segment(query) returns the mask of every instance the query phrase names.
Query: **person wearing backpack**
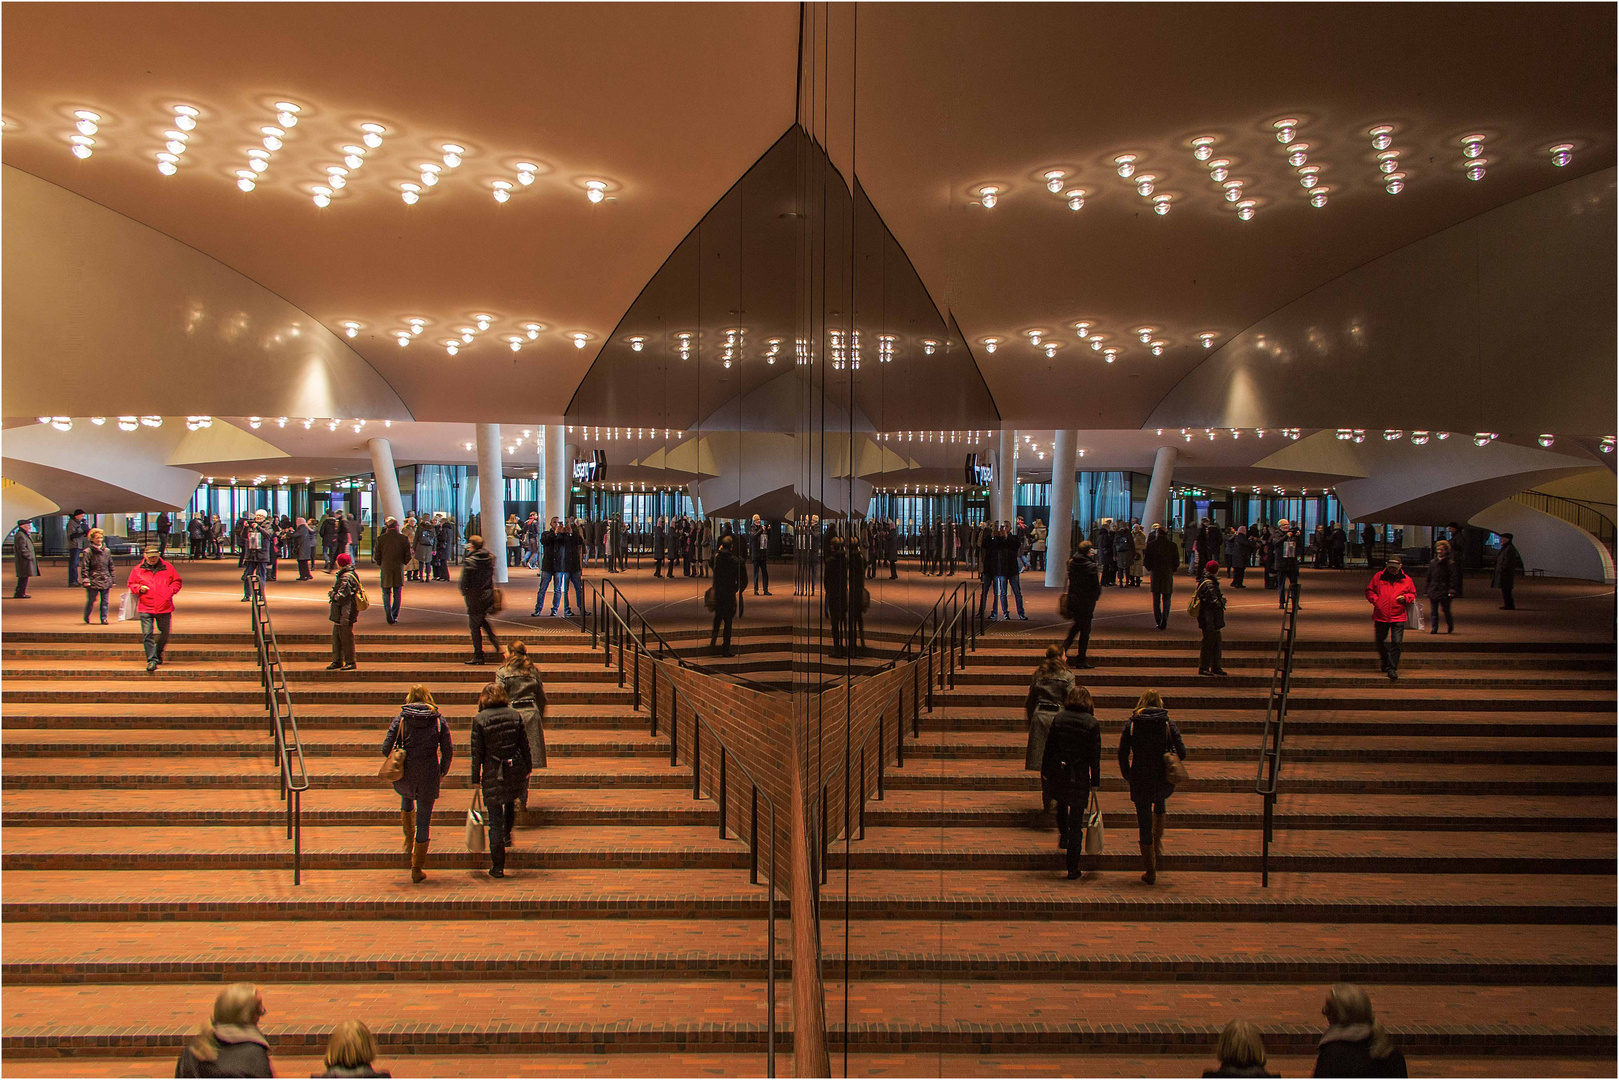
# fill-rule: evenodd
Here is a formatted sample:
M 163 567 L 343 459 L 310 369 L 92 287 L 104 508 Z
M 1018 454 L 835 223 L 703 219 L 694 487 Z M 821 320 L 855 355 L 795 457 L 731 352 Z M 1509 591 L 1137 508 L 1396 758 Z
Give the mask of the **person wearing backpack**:
M 405 755 L 403 775 L 392 786 L 400 796 L 404 853 L 411 857 L 411 881 L 418 883 L 426 879 L 424 871 L 430 840 L 430 822 L 433 806 L 439 796 L 442 777 L 448 774 L 453 756 L 453 745 L 450 730 L 425 685 L 417 684 L 410 688 L 404 706 L 389 727 L 382 749 L 385 760 L 396 748 L 403 748 Z
M 335 558 L 336 578 L 328 595 L 330 607 L 329 618 L 333 625 L 332 636 L 332 661 L 326 670 L 355 670 L 354 624 L 357 620 L 363 590 L 351 556 L 343 550 Z
M 532 762 L 521 715 L 509 706 L 507 691 L 497 680 L 482 687 L 478 701 L 479 710 L 473 721 L 470 740 L 471 784 L 482 791 L 488 822 L 488 843 L 491 861 L 489 877 L 504 878 L 505 849 L 510 846 L 516 799 L 524 793 Z
M 1204 577 L 1198 584 L 1194 593 L 1195 613 L 1202 636 L 1198 675 L 1203 676 L 1224 676 L 1228 674 L 1221 665 L 1222 630 L 1225 624 L 1224 614 L 1226 603 L 1218 579 L 1218 562 L 1212 559 L 1204 564 Z

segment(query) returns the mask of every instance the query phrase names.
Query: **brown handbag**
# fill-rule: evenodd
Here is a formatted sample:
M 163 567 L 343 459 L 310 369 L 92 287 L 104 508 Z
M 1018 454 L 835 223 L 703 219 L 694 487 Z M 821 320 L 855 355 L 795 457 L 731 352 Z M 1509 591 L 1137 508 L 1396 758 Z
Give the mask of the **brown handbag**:
M 403 722 L 401 719 L 399 739 L 394 748 L 386 757 L 377 775 L 386 782 L 396 782 L 402 779 L 405 766 L 406 750 L 404 743 L 404 733 Z
M 1181 759 L 1174 751 L 1165 751 L 1164 758 L 1165 776 L 1167 782 L 1173 786 L 1178 786 L 1184 783 L 1190 778 Z
M 488 611 L 491 614 L 497 614 L 503 610 L 504 604 L 503 590 L 495 587 L 492 591 L 491 601 Z

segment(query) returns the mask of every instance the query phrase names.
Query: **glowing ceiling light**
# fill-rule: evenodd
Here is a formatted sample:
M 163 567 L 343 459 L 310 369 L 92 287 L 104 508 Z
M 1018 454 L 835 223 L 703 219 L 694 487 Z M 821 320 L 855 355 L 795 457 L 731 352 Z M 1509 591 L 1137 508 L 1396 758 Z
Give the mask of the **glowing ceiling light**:
M 475 313 L 473 318 L 479 332 L 483 332 L 487 331 L 492 323 L 492 316 L 485 314 L 479 314 Z
M 599 180 L 590 180 L 585 183 L 587 198 L 593 204 L 602 202 L 605 196 L 606 183 Z
M 1462 137 L 1461 141 L 1464 157 L 1469 159 L 1478 158 L 1483 154 L 1482 146 L 1486 139 L 1486 135 L 1478 134 L 1473 134 Z
M 360 324 L 352 321 L 346 321 L 339 324 L 345 328 L 345 335 L 350 338 L 354 338 L 357 334 Z
M 276 151 L 282 148 L 283 144 L 282 138 L 286 133 L 283 129 L 272 126 L 264 126 L 259 129 L 263 135 L 263 147 L 269 151 Z
M 1247 221 L 1252 219 L 1255 214 L 1255 202 L 1252 200 L 1244 200 L 1238 204 L 1237 216 L 1240 220 Z
M 386 133 L 386 129 L 383 125 L 369 121 L 358 126 L 363 133 L 362 142 L 369 148 L 374 149 L 380 147 L 382 140 L 382 135 Z
M 1105 362 L 1111 364 L 1115 362 L 1119 350 L 1114 347 L 1103 350 Z
M 1239 180 L 1226 181 L 1223 185 L 1225 201 L 1236 203 L 1240 201 L 1243 197 L 1243 181 Z
M 509 347 L 514 353 L 520 351 L 524 339 L 519 335 L 513 335 L 508 337 Z
M 277 426 L 280 428 L 285 428 L 288 421 L 288 417 L 282 416 L 277 419 Z
M 537 166 L 528 162 L 520 162 L 515 165 L 519 182 L 524 186 L 529 186 L 534 182 L 537 172 Z
M 1055 342 L 1045 344 L 1044 349 L 1045 354 L 1049 359 L 1055 356 L 1058 346 Z
M 174 123 L 177 128 L 188 132 L 195 129 L 200 110 L 188 105 L 177 105 L 172 108 L 175 115 Z
M 1077 335 L 1080 339 L 1085 339 L 1089 334 L 1092 324 L 1085 321 L 1080 321 L 1073 324 Z
M 1487 158 L 1474 158 L 1466 162 L 1465 175 L 1470 181 L 1481 181 L 1486 174 Z
M 350 170 L 358 170 L 364 163 L 365 148 L 351 145 L 342 148 L 345 155 L 344 163 Z
M 335 189 L 339 189 L 345 187 L 348 170 L 340 166 L 327 166 L 328 181 L 329 185 Z
M 1148 344 L 1151 340 L 1156 328 L 1149 326 L 1143 326 L 1135 329 L 1134 332 L 1140 340 L 1142 344 Z
M 994 353 L 1001 339 L 994 337 L 987 337 L 981 340 L 987 353 Z
M 573 341 L 577 349 L 584 349 L 589 339 L 589 335 L 581 332 L 576 332 L 568 335 Z
M 406 331 L 400 331 L 395 334 L 398 344 L 402 347 L 408 346 L 412 339 L 411 333 Z
M 1228 178 L 1230 161 L 1224 158 L 1219 158 L 1209 162 L 1210 173 L 1211 179 L 1218 183 L 1222 183 Z
M 1387 151 L 1378 155 L 1378 165 L 1379 171 L 1385 174 L 1393 173 L 1399 169 L 1399 153 L 1394 151 Z
M 1287 162 L 1297 168 L 1305 165 L 1307 161 L 1307 152 L 1310 146 L 1306 143 L 1298 142 L 1288 147 Z
M 1487 445 L 1497 437 L 1494 433 L 1480 432 L 1474 435 L 1473 441 L 1475 446 L 1482 447 Z
M 250 169 L 243 169 L 236 172 L 238 177 L 237 185 L 243 192 L 252 192 L 255 188 L 255 172 Z
M 465 152 L 465 148 L 457 144 L 447 143 L 441 145 L 442 159 L 445 167 L 453 169 L 462 164 L 462 156 Z
M 938 347 L 938 342 L 931 339 L 924 339 L 922 343 L 925 355 L 933 355 Z
M 1054 194 L 1060 194 L 1063 190 L 1066 173 L 1062 170 L 1052 170 L 1045 173 L 1044 176 L 1048 190 Z
M 77 134 L 70 137 L 71 153 L 82 160 L 92 156 L 95 140 L 87 136 Z
M 1140 174 L 1136 179 L 1136 187 L 1138 194 L 1144 197 L 1152 196 L 1154 190 L 1156 177 L 1154 174 Z
M 1393 126 L 1387 125 L 1380 125 L 1371 128 L 1368 133 L 1371 138 L 1373 148 L 1377 150 L 1387 150 L 1392 143 Z
M 70 417 L 63 416 L 51 417 L 51 426 L 56 430 L 65 432 L 71 430 L 73 425 Z
M 1537 440 L 1540 446 L 1545 447 L 1550 447 L 1554 444 L 1555 436 L 1551 433 L 1544 433 L 1539 435 Z
M 629 339 L 632 351 L 639 352 L 643 350 L 645 342 L 645 338 L 638 336 L 634 336 Z
M 89 110 L 76 110 L 73 115 L 77 118 L 75 126 L 78 132 L 84 135 L 95 135 L 98 130 L 98 122 L 101 118 L 99 114 Z
M 535 323 L 523 324 L 523 329 L 527 332 L 527 337 L 531 340 L 537 339 L 538 335 L 543 328 L 541 324 Z
M 460 348 L 460 342 L 455 339 L 448 339 L 443 343 L 449 356 L 456 356 Z
M 419 166 L 420 180 L 424 186 L 433 186 L 438 183 L 441 166 L 435 163 L 423 163 Z
M 1089 339 L 1091 349 L 1098 352 L 1102 351 L 1104 341 L 1106 336 L 1102 334 L 1092 334 Z
M 1292 143 L 1296 137 L 1296 131 L 1299 121 L 1293 117 L 1274 122 L 1273 126 L 1276 130 L 1276 138 L 1278 142 L 1284 145 Z
M 1206 162 L 1211 158 L 1213 153 L 1212 147 L 1216 139 L 1211 136 L 1202 136 L 1192 140 L 1193 156 L 1198 162 Z
M 1039 348 L 1041 340 L 1045 333 L 1043 330 L 1036 329 L 1034 330 L 1026 331 L 1026 335 L 1030 340 L 1031 345 Z
M 991 209 L 997 204 L 1000 188 L 996 186 L 983 186 L 978 189 L 979 203 L 986 209 Z
M 1077 188 L 1066 191 L 1065 196 L 1069 210 L 1078 211 L 1084 207 L 1086 193 L 1085 189 Z
M 176 174 L 178 159 L 176 155 L 160 152 L 157 156 L 158 161 L 157 168 L 162 175 L 171 176 Z
M 1154 340 L 1149 343 L 1150 351 L 1153 356 L 1163 356 L 1167 343 L 1161 340 Z
M 293 128 L 298 122 L 298 115 L 301 111 L 301 107 L 294 103 L 284 101 L 275 103 L 275 107 L 277 111 L 277 121 L 284 128 Z
M 1570 143 L 1561 143 L 1550 148 L 1548 152 L 1555 167 L 1562 167 L 1568 165 L 1571 160 L 1575 146 Z
M 332 193 L 331 189 L 327 187 L 317 185 L 312 188 L 312 199 L 315 205 L 320 208 L 324 208 L 330 205 Z
M 140 417 L 140 423 L 144 426 L 155 428 L 161 428 L 163 421 L 162 417 L 157 415 L 148 415 Z
M 1319 183 L 1319 168 L 1315 166 L 1308 166 L 1299 170 L 1300 174 L 1300 182 L 1302 186 L 1308 190 L 1313 188 Z
M 1327 205 L 1329 188 L 1323 187 L 1318 187 L 1312 191 L 1309 197 L 1309 201 L 1312 207 L 1317 208 L 1322 208 Z
M 120 416 L 117 420 L 117 425 L 121 431 L 130 432 L 137 430 L 140 425 L 138 417 L 132 416 Z
M 495 200 L 499 203 L 505 203 L 511 197 L 512 183 L 502 180 L 496 180 L 491 183 L 492 193 Z
M 420 185 L 412 183 L 402 183 L 399 185 L 401 192 L 401 198 L 408 205 L 415 205 L 419 200 Z
M 1216 336 L 1213 332 L 1204 332 L 1197 335 L 1199 341 L 1205 349 L 1211 348 Z
M 1134 175 L 1136 166 L 1137 156 L 1132 154 L 1125 154 L 1114 158 L 1117 175 L 1123 179 L 1129 179 Z
M 1404 189 L 1405 174 L 1401 172 L 1395 172 L 1387 175 L 1385 179 L 1385 190 L 1391 195 L 1400 193 Z

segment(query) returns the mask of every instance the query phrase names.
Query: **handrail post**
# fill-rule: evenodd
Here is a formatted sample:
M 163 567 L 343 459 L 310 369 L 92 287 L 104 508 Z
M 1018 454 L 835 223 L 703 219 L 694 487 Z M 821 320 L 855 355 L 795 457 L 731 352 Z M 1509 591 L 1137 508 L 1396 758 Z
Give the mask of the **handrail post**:
M 884 800 L 884 766 L 886 754 L 885 721 L 885 714 L 879 713 L 878 722 L 876 793 L 876 798 L 879 802 Z
M 700 798 L 701 764 L 701 746 L 700 737 L 701 725 L 695 713 L 694 714 L 692 753 L 692 762 L 693 778 L 692 797 L 695 802 Z
M 828 882 L 828 865 L 827 852 L 829 848 L 829 838 L 827 834 L 828 816 L 827 802 L 828 786 L 823 783 L 820 805 L 820 834 L 817 846 L 820 864 L 819 884 L 825 886 Z
M 650 735 L 655 738 L 658 733 L 657 694 L 658 670 L 656 663 L 650 663 L 651 686 L 649 707 L 650 719 Z
M 631 659 L 634 665 L 632 671 L 632 685 L 633 705 L 634 711 L 639 711 L 641 707 L 640 679 L 639 675 L 641 666 L 639 652 L 632 641 L 630 651 Z
M 670 752 L 670 767 L 676 767 L 678 763 L 678 685 L 671 683 L 671 698 L 670 737 L 671 741 Z
M 770 811 L 770 848 L 768 866 L 769 882 L 767 896 L 767 1077 L 772 1080 L 776 1075 L 776 1008 L 775 991 L 776 969 L 776 940 L 775 921 L 776 907 L 775 886 L 776 864 L 776 833 L 775 806 L 772 800 L 769 805 Z
M 750 884 L 758 885 L 758 823 L 757 819 L 758 799 L 758 790 L 757 785 L 753 785 L 752 790 L 750 816 L 749 850 L 750 854 Z
M 858 826 L 861 841 L 865 839 L 866 772 L 865 749 L 862 745 L 859 757 L 860 778 L 859 789 L 860 797 L 858 813 Z
M 719 763 L 719 839 L 727 839 L 727 750 L 722 742 Z
M 624 649 L 625 639 L 624 628 L 621 623 L 618 628 L 618 632 L 617 636 L 618 640 L 618 686 L 621 690 L 624 686 Z
M 296 824 L 294 831 L 294 886 L 301 885 L 301 792 L 293 791 L 293 814 Z

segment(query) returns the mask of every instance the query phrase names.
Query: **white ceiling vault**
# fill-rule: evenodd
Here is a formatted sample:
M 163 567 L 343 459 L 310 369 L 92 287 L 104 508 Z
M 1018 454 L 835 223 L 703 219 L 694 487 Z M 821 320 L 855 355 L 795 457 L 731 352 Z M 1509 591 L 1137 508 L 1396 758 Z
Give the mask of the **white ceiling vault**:
M 787 4 L 13 4 L 0 48 L 6 170 L 191 250 L 265 295 L 209 304 L 235 312 L 279 304 L 323 342 L 324 406 L 278 360 L 138 347 L 145 319 L 184 317 L 184 303 L 99 307 L 16 271 L 31 255 L 13 244 L 8 182 L 4 415 L 118 412 L 337 415 L 447 424 L 556 422 L 602 344 L 671 250 L 797 116 L 799 7 Z M 851 6 L 850 97 L 829 96 L 817 128 L 836 162 L 853 170 L 944 314 L 955 317 L 1009 427 L 1083 429 L 1099 455 L 1137 469 L 1150 463 L 1148 419 L 1185 378 L 1252 327 L 1345 275 L 1459 225 L 1577 180 L 1610 193 L 1593 231 L 1612 250 L 1615 9 L 1604 5 L 1448 5 L 967 4 Z M 1593 365 L 1595 398 L 1613 400 L 1614 309 L 1585 304 L 1581 363 Z M 1355 425 L 1380 429 L 1386 373 L 1344 358 L 1333 397 L 1363 410 Z M 346 447 L 291 449 L 286 472 L 365 465 Z M 1309 417 L 1225 413 L 1206 421 L 1312 425 Z M 430 457 L 453 458 L 460 439 L 426 434 Z M 1403 186 L 1392 195 L 1378 155 L 1393 152 Z M 1514 392 L 1567 395 L 1570 378 Z M 1556 407 L 1536 401 L 1534 425 Z

